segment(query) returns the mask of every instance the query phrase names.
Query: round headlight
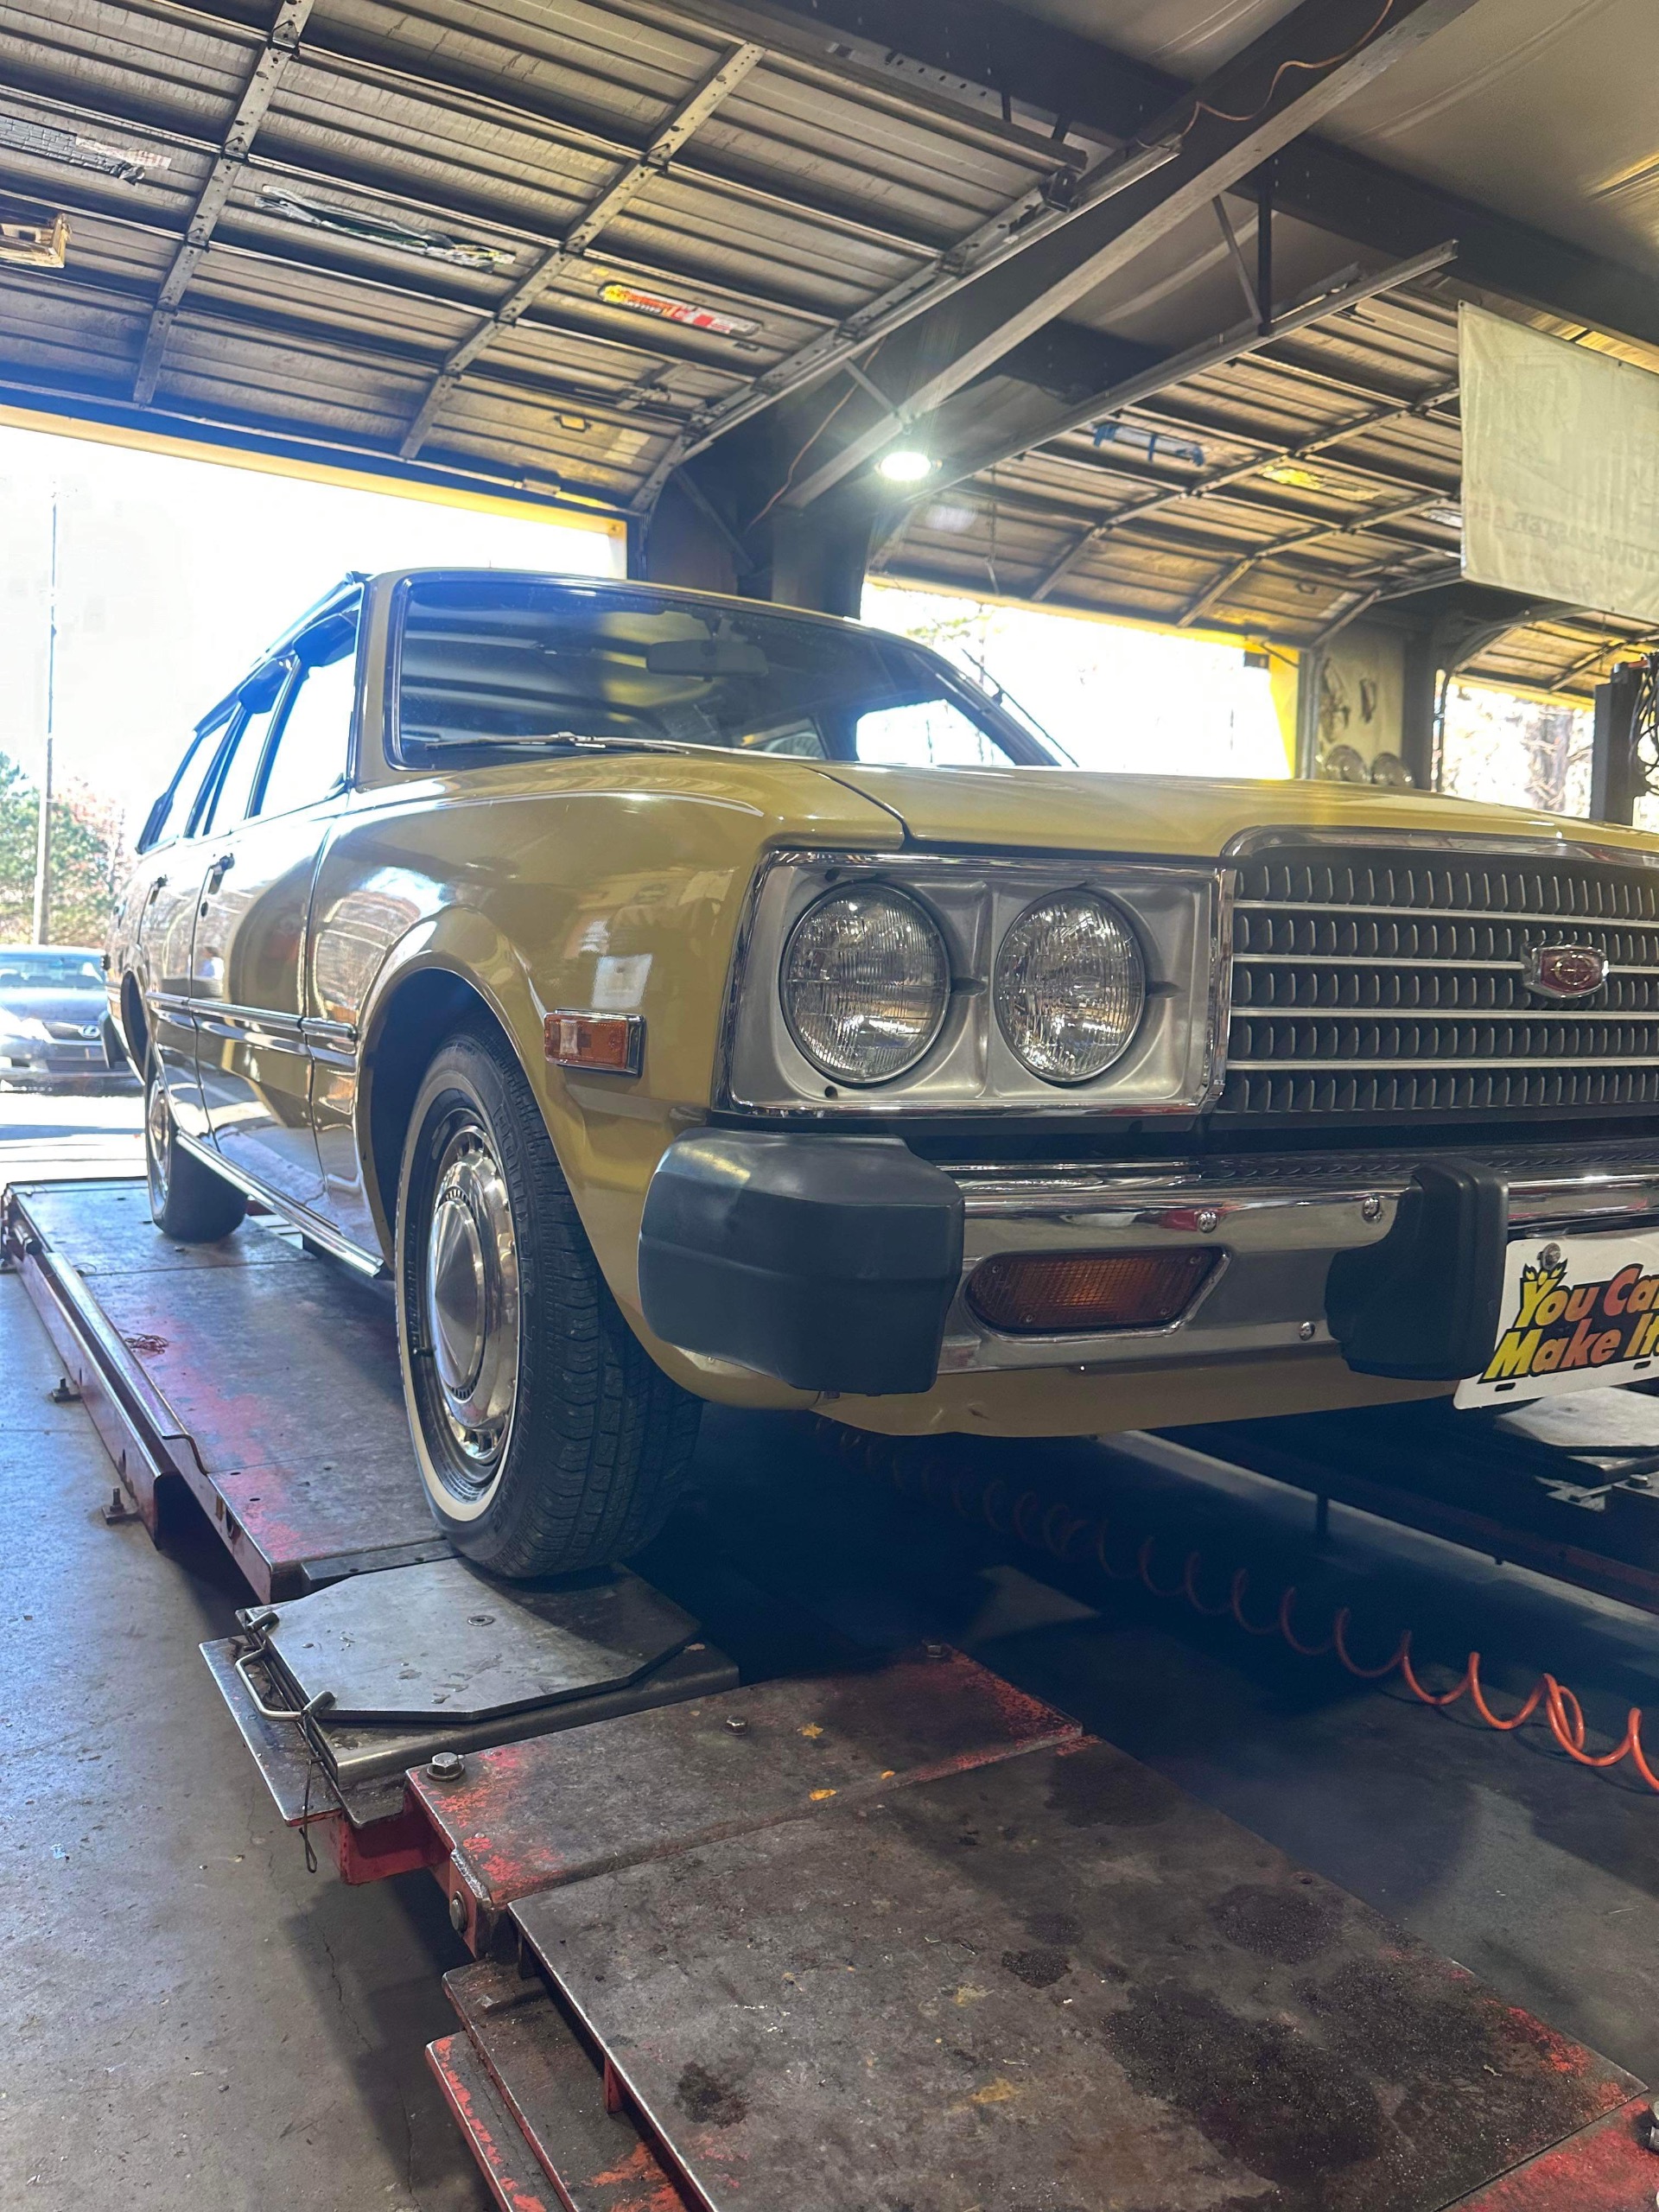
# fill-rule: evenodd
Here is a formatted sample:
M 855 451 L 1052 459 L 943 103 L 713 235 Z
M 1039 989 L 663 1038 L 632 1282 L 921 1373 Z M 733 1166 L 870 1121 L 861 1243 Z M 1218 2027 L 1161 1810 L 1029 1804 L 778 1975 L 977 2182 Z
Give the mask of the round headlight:
M 997 956 L 994 996 L 998 1021 L 1008 1045 L 1026 1067 L 1046 1082 L 1080 1084 L 1100 1074 L 1121 1057 L 1135 1034 L 1146 999 L 1144 968 L 1138 941 L 1125 918 L 1107 902 L 1087 893 L 1071 893 L 1043 899 L 1027 909 L 1008 930 Z
M 830 893 L 812 906 L 795 925 L 785 951 L 780 983 L 783 1007 L 791 1034 L 804 1056 L 824 1074 L 855 1084 L 874 1084 L 903 1073 L 922 1058 L 940 1032 L 950 995 L 950 967 L 944 944 L 934 923 L 913 901 L 889 889 L 874 887 Z

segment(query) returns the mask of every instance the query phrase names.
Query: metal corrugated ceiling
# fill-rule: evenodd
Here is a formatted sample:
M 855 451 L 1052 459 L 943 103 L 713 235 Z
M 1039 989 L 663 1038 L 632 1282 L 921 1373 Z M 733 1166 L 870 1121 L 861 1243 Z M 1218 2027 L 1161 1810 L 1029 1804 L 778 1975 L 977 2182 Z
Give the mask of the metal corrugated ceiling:
M 154 411 L 336 438 L 395 454 L 446 362 L 538 270 L 539 294 L 478 358 L 430 422 L 420 453 L 626 504 L 686 423 L 937 257 L 1065 164 L 1038 137 L 887 89 L 802 49 L 746 51 L 739 18 L 709 26 L 684 10 L 457 1 L 418 10 L 351 0 L 288 7 L 298 44 L 271 43 L 264 24 L 187 5 L 9 0 L 0 9 L 8 82 L 0 98 L 0 191 L 67 210 L 74 244 L 65 271 L 0 270 L 6 382 L 17 391 L 130 397 L 151 341 Z M 587 248 L 564 257 L 559 247 L 736 53 L 736 79 L 680 149 L 635 181 Z M 219 159 L 260 69 L 274 80 L 245 160 Z M 182 251 L 194 260 L 162 345 L 154 344 L 155 308 Z M 100 148 L 130 155 L 137 176 L 99 174 Z M 438 245 L 374 239 L 386 218 Z M 693 320 L 669 321 L 642 294 Z
M 1163 624 L 1313 646 L 1389 602 L 1457 582 L 1461 512 L 1456 302 L 1422 284 L 1376 296 L 1228 365 L 1211 369 L 920 504 L 872 566 L 897 579 Z M 1563 610 L 1484 642 L 1460 671 L 1469 678 L 1588 696 L 1611 659 L 1644 635 L 1639 625 Z
M 780 12 L 634 0 L 282 1 L 275 14 L 246 0 L 0 0 L 0 220 L 42 206 L 68 213 L 73 242 L 65 270 L 0 268 L 0 396 L 291 440 L 628 508 L 718 414 L 898 288 L 925 283 L 1098 149 L 943 79 Z M 1068 607 L 1306 643 L 1395 594 L 1455 575 L 1459 469 L 1454 290 L 1437 277 L 1370 298 L 919 503 L 877 556 L 889 574 Z M 1649 73 L 1628 64 L 1659 27 L 1654 0 L 1484 0 L 1344 109 L 1332 135 L 1658 271 Z M 1073 312 L 1084 328 L 1179 349 L 1243 311 L 1234 256 L 1208 219 L 1184 226 Z M 1284 14 L 1287 0 L 1030 0 L 1029 8 L 1192 76 Z M 1483 650 L 1471 671 L 1539 685 L 1590 685 L 1609 632 L 1572 614 L 1533 623 Z M 1311 226 L 1281 219 L 1274 246 L 1285 298 L 1378 262 Z M 973 395 L 989 420 L 1005 388 L 993 373 Z M 1249 240 L 1250 203 L 1228 201 L 1241 245 Z M 1582 127 L 1592 96 L 1605 129 Z

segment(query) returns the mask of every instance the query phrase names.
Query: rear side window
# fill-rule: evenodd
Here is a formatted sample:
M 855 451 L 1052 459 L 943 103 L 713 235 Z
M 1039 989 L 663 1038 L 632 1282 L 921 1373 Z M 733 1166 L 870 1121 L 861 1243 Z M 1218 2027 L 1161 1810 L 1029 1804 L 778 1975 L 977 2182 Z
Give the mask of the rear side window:
M 216 790 L 203 821 L 203 829 L 222 835 L 236 828 L 246 816 L 272 724 L 283 694 L 286 669 L 282 666 L 265 673 L 245 690 L 231 757 L 220 771 Z
M 143 839 L 143 849 L 188 834 L 191 817 L 208 774 L 219 755 L 226 725 L 222 719 L 211 728 L 198 731 L 174 781 L 152 833 Z
M 300 639 L 296 651 L 304 665 L 296 690 L 291 693 L 257 808 L 262 817 L 294 811 L 325 797 L 340 786 L 347 774 L 355 692 L 357 625 L 355 610 L 350 615 L 332 619 Z

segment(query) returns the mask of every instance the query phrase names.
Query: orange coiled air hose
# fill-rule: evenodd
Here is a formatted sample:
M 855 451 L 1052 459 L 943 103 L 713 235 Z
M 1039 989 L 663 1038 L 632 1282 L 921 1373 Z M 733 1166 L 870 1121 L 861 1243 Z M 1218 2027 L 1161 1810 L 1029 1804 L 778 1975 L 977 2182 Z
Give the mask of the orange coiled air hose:
M 1315 1643 L 1303 1642 L 1294 1625 L 1298 1592 L 1294 1583 L 1283 1588 L 1271 1618 L 1253 1621 L 1244 1610 L 1250 1570 L 1240 1567 L 1231 1578 L 1224 1600 L 1210 1603 L 1198 1593 L 1203 1556 L 1196 1548 L 1186 1554 L 1179 1580 L 1165 1584 L 1152 1572 L 1157 1535 L 1144 1537 L 1127 1564 L 1115 1564 L 1108 1551 L 1108 1518 L 1077 1513 L 1065 1500 L 1047 1501 L 1034 1489 L 1015 1494 L 1001 1476 L 982 1480 L 968 1470 L 952 1467 L 939 1451 L 908 1456 L 885 1440 L 841 1428 L 836 1440 L 841 1455 L 887 1477 L 902 1494 L 918 1494 L 935 1503 L 946 1502 L 963 1519 L 981 1520 L 997 1535 L 1009 1535 L 1067 1564 L 1086 1557 L 1112 1580 L 1136 1580 L 1160 1600 L 1183 1599 L 1205 1618 L 1230 1618 L 1245 1634 L 1279 1637 L 1295 1653 L 1308 1659 L 1333 1656 L 1351 1676 L 1377 1683 L 1398 1673 L 1409 1694 L 1426 1707 L 1444 1711 L 1466 1698 L 1481 1721 L 1496 1731 L 1510 1734 L 1540 1714 L 1559 1748 L 1577 1765 L 1602 1771 L 1627 1762 L 1649 1789 L 1659 1795 L 1659 1779 L 1643 1746 L 1642 1708 L 1630 1708 L 1623 1737 L 1611 1750 L 1598 1753 L 1587 1750 L 1585 1717 L 1577 1695 L 1545 1671 L 1516 1712 L 1506 1716 L 1494 1712 L 1480 1680 L 1480 1654 L 1471 1651 L 1459 1680 L 1449 1690 L 1436 1693 L 1424 1686 L 1413 1662 L 1411 1630 L 1403 1630 L 1392 1654 L 1380 1664 L 1361 1664 L 1349 1649 L 1350 1606 L 1337 1610 L 1329 1633 Z

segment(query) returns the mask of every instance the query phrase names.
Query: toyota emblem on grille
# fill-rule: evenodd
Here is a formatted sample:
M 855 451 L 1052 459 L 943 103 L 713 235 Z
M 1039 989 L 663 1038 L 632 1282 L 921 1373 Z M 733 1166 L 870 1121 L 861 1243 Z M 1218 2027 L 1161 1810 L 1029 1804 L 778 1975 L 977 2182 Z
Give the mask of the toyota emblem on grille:
M 1523 964 L 1526 983 L 1533 992 L 1560 1001 L 1585 998 L 1600 988 L 1606 979 L 1609 964 L 1606 955 L 1596 947 L 1567 944 L 1527 947 Z

